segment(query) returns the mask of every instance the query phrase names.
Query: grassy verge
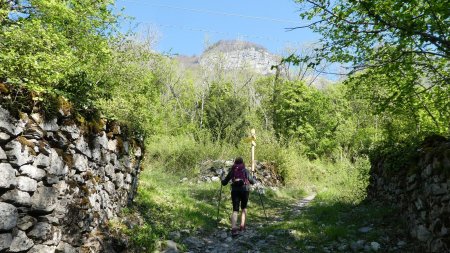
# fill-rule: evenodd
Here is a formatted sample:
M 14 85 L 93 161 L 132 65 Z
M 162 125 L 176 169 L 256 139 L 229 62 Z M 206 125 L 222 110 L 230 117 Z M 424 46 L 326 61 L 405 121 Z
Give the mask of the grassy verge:
M 294 216 L 292 212 L 285 213 L 282 221 L 272 225 L 268 226 L 263 230 L 267 234 L 272 234 L 277 231 L 289 231 L 286 235 L 280 238 L 283 244 L 292 246 L 307 252 L 346 252 L 350 251 L 351 244 L 359 240 L 363 240 L 366 242 L 383 242 L 388 235 L 394 235 L 403 229 L 404 224 L 396 220 L 396 209 L 378 204 L 364 201 L 357 204 L 340 200 L 336 201 L 335 193 L 323 192 L 317 195 L 314 201 L 298 215 Z M 360 231 L 361 228 L 369 230 L 365 232 Z

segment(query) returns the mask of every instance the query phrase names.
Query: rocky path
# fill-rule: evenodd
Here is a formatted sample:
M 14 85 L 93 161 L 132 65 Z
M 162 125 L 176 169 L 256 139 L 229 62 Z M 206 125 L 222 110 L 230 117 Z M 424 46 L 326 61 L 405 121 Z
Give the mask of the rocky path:
M 188 252 L 207 252 L 212 253 L 243 252 L 298 252 L 294 245 L 294 242 L 288 243 L 284 240 L 279 240 L 279 237 L 289 235 L 290 231 L 288 230 L 276 230 L 269 233 L 264 231 L 263 229 L 266 224 L 273 225 L 283 220 L 288 211 L 291 216 L 297 216 L 307 207 L 308 203 L 314 199 L 315 195 L 311 195 L 301 200 L 287 208 L 281 210 L 277 210 L 276 214 L 271 216 L 268 221 L 251 222 L 251 216 L 248 217 L 249 223 L 246 231 L 242 232 L 238 237 L 231 237 L 230 231 L 230 227 L 220 227 L 208 234 L 200 234 L 188 237 L 183 240 Z

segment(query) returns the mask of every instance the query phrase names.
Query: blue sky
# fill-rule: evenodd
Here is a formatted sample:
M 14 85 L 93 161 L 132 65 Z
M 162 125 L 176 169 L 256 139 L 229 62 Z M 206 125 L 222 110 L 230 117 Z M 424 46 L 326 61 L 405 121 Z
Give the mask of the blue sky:
M 157 51 L 164 53 L 188 55 L 200 55 L 205 46 L 223 39 L 239 39 L 253 42 L 263 46 L 273 53 L 281 53 L 286 46 L 295 46 L 313 43 L 318 40 L 318 36 L 307 29 L 296 30 L 288 32 L 284 29 L 305 24 L 299 17 L 300 6 L 292 0 L 230 0 L 226 1 L 220 0 L 123 0 L 117 0 L 116 4 L 117 8 L 125 8 L 124 14 L 135 18 L 134 23 L 139 24 L 139 29 L 149 29 L 153 31 L 157 31 L 159 39 L 155 47 Z

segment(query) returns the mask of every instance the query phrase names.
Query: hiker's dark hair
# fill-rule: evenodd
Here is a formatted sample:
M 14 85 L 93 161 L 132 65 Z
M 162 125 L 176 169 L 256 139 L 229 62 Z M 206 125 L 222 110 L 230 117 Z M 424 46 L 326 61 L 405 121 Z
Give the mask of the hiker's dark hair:
M 242 157 L 238 157 L 236 158 L 234 163 L 237 164 L 243 164 L 243 158 Z

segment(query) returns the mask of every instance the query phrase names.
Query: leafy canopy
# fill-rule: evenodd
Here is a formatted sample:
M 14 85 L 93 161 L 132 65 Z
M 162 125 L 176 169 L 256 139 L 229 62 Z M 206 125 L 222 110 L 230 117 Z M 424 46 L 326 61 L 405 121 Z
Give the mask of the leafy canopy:
M 349 69 L 350 78 L 346 82 L 352 84 L 356 89 L 370 85 L 383 92 L 381 96 L 376 97 L 374 101 L 381 111 L 386 109 L 392 111 L 397 107 L 409 106 L 415 110 L 419 110 L 421 120 L 434 122 L 433 132 L 444 133 L 449 131 L 450 112 L 450 92 L 449 88 L 450 74 L 449 54 L 450 50 L 450 10 L 446 1 L 434 0 L 415 0 L 411 1 L 391 0 L 339 0 L 335 1 L 323 0 L 296 0 L 304 9 L 300 16 L 311 21 L 310 25 L 292 28 L 294 29 L 308 27 L 322 35 L 320 46 L 316 49 L 317 53 L 313 60 L 296 57 L 290 57 L 293 62 L 310 61 L 313 67 L 323 61 L 346 63 Z M 364 94 L 370 97 L 369 93 Z
M 36 91 L 52 92 L 66 96 L 71 100 L 85 106 L 90 106 L 95 99 L 109 96 L 108 89 L 116 84 L 114 80 L 107 77 L 113 72 L 113 54 L 110 45 L 118 38 L 117 27 L 118 16 L 112 12 L 113 0 L 28 0 L 9 0 L 0 2 L 0 80 L 16 85 L 24 85 Z

